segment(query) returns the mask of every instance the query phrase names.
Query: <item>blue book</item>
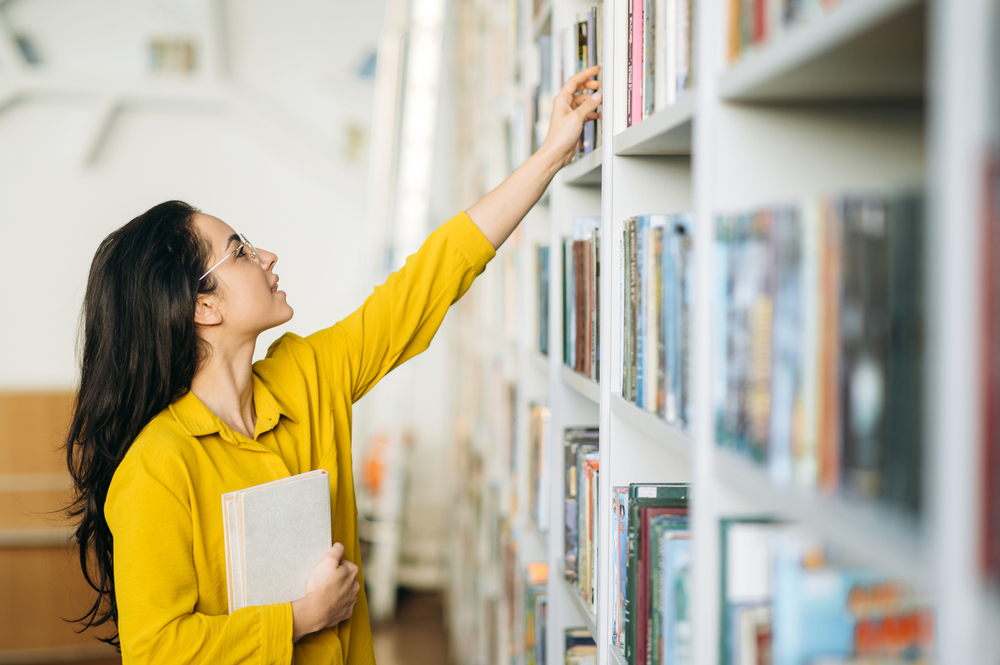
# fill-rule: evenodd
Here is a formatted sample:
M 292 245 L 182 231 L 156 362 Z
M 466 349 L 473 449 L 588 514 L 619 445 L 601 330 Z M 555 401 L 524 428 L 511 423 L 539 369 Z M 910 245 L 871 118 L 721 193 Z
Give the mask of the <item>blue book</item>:
M 646 328 L 646 312 L 648 305 L 645 295 L 649 277 L 646 256 L 649 231 L 649 216 L 643 215 L 636 218 L 636 259 L 639 278 L 637 300 L 638 300 L 635 367 L 636 376 L 635 385 L 635 404 L 641 408 L 645 407 L 645 378 L 644 366 L 647 349 Z
M 661 591 L 660 597 L 663 607 L 661 611 L 662 625 L 661 631 L 663 648 L 659 661 L 661 665 L 689 665 L 691 661 L 691 642 L 690 589 L 691 543 L 689 532 L 667 532 L 662 533 L 660 549 Z

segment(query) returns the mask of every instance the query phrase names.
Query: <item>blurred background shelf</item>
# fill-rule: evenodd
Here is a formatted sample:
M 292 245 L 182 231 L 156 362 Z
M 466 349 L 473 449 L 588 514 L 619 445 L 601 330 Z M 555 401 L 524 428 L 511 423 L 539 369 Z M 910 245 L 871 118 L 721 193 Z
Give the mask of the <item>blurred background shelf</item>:
M 722 75 L 719 85 L 720 98 L 734 102 L 769 102 L 843 100 L 919 100 L 924 96 L 926 75 L 927 3 L 923 0 L 865 0 L 843 2 L 822 17 L 817 17 L 805 24 L 794 26 L 757 50 L 747 53 Z
M 620 418 L 641 432 L 650 439 L 662 445 L 675 454 L 684 458 L 691 458 L 691 436 L 680 428 L 669 424 L 657 415 L 640 408 L 616 394 L 612 394 L 610 400 L 612 414 Z
M 563 382 L 569 387 L 592 402 L 596 403 L 600 403 L 600 385 L 589 378 L 578 373 L 564 365 L 560 365 L 560 371 Z
M 927 584 L 927 563 L 922 554 L 925 550 L 916 521 L 891 511 L 872 501 L 851 501 L 838 496 L 824 496 L 815 491 L 792 485 L 777 485 L 768 478 L 765 470 L 728 449 L 718 448 L 715 453 L 719 481 L 740 495 L 748 509 L 794 521 L 815 535 L 825 539 L 863 564 L 888 571 L 918 584 Z

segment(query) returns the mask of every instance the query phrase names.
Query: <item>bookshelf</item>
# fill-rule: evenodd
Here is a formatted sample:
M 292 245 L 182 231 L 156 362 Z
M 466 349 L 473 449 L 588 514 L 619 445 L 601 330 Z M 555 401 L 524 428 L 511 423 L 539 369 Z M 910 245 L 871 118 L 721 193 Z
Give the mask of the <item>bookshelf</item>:
M 864 566 L 881 570 L 919 586 L 927 593 L 935 615 L 935 662 L 1000 662 L 1000 641 L 989 628 L 1000 618 L 1000 592 L 983 578 L 979 564 L 981 480 L 980 341 L 979 226 L 969 222 L 982 216 L 984 156 L 996 145 L 1000 128 L 995 80 L 997 4 L 983 0 L 960 3 L 914 0 L 844 0 L 823 14 L 783 31 L 731 61 L 727 54 L 728 1 L 695 0 L 695 86 L 671 105 L 627 129 L 623 120 L 625 1 L 604 0 L 604 93 L 602 146 L 563 169 L 506 251 L 516 254 L 523 298 L 516 309 L 523 370 L 507 376 L 520 390 L 516 427 L 524 430 L 528 403 L 543 398 L 549 406 L 547 534 L 529 522 L 529 507 L 518 505 L 510 539 L 549 563 L 546 663 L 563 663 L 562 630 L 582 625 L 595 635 L 599 665 L 622 665 L 626 660 L 609 646 L 611 574 L 609 547 L 611 488 L 638 482 L 690 482 L 693 558 L 692 663 L 722 663 L 721 520 L 742 517 L 772 517 L 793 522 Z M 917 414 L 924 438 L 921 512 L 915 516 L 881 501 L 856 499 L 774 480 L 767 470 L 716 441 L 712 378 L 715 221 L 720 216 L 818 196 L 860 192 L 890 193 L 920 187 L 926 200 L 924 408 Z M 622 232 L 624 220 L 639 214 L 693 212 L 694 298 L 690 326 L 692 427 L 680 428 L 622 398 Z M 563 575 L 562 430 L 583 424 L 600 427 L 598 597 L 595 615 Z M 571 235 L 573 217 L 601 215 L 600 383 L 585 378 L 562 364 L 562 241 Z M 511 72 L 504 116 L 531 97 L 534 40 L 570 24 L 592 4 L 575 0 L 550 0 L 534 16 L 531 2 L 510 9 L 512 30 L 524 29 L 525 39 L 508 38 L 521 50 L 522 69 Z M 537 352 L 534 245 L 549 244 L 549 356 Z M 500 316 L 501 306 L 480 302 L 493 287 L 489 269 L 472 295 L 477 305 L 458 305 L 470 316 Z M 484 366 L 498 357 L 494 348 L 466 361 Z M 518 657 L 518 645 L 509 642 L 496 663 Z M 522 432 L 513 443 L 523 456 L 528 435 Z M 517 474 L 499 482 L 524 483 Z

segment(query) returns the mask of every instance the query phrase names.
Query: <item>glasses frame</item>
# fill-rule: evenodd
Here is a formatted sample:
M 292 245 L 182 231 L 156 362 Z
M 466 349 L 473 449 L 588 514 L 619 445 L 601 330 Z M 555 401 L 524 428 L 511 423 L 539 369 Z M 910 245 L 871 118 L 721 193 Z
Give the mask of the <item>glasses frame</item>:
M 227 259 L 238 252 L 245 247 L 248 247 L 250 251 L 250 258 L 259 261 L 257 250 L 243 234 L 239 234 L 239 235 L 243 242 L 231 252 L 224 257 L 214 265 L 200 277 L 199 281 L 202 281 L 213 271 Z

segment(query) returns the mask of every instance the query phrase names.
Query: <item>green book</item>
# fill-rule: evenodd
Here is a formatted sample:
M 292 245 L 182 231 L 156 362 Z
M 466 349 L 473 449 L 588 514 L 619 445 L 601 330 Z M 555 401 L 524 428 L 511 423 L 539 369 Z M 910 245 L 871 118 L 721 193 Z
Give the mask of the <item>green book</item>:
M 648 577 L 645 570 L 640 568 L 640 563 L 646 564 L 646 556 L 639 557 L 643 526 L 641 522 L 642 510 L 652 508 L 681 508 L 686 510 L 688 506 L 689 488 L 688 484 L 630 484 L 629 490 L 628 558 L 627 573 L 627 592 L 624 604 L 625 609 L 626 659 L 629 665 L 645 664 L 646 648 L 646 627 L 647 613 L 642 607 L 648 607 Z
M 663 571 L 660 565 L 663 533 L 670 531 L 680 533 L 687 533 L 689 525 L 687 516 L 659 515 L 650 519 L 648 529 L 649 535 L 648 542 L 643 544 L 647 554 L 647 564 L 649 572 L 649 585 L 646 651 L 646 665 L 661 665 L 662 639 L 661 631 L 662 621 L 661 575 Z

